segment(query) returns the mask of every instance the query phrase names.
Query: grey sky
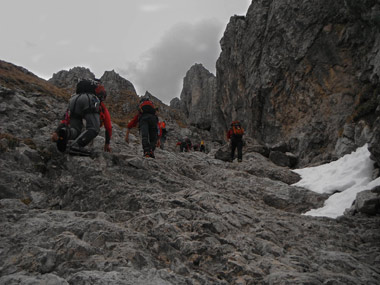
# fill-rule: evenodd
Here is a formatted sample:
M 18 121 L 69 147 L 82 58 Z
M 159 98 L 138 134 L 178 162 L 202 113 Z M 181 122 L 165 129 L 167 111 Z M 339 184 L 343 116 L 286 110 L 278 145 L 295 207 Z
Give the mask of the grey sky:
M 41 77 L 47 79 L 60 70 L 67 70 L 76 66 L 87 66 L 98 78 L 107 70 L 114 70 L 133 83 L 139 95 L 143 95 L 146 90 L 168 104 L 172 98 L 179 96 L 186 71 L 195 63 L 201 63 L 215 74 L 215 64 L 220 52 L 219 43 L 230 17 L 235 14 L 245 15 L 251 0 L 64 0 L 1 0 L 0 33 L 1 31 L 0 59 L 22 66 Z

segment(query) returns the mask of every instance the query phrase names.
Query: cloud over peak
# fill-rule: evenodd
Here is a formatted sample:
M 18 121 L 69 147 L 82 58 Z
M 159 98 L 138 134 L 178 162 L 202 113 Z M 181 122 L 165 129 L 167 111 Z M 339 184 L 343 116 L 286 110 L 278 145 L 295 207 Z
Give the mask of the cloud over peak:
M 183 78 L 190 67 L 196 63 L 201 63 L 212 72 L 215 72 L 215 64 L 219 54 L 215 52 L 219 50 L 219 41 L 224 27 L 222 23 L 217 20 L 204 20 L 193 24 L 187 23 L 180 23 L 167 31 L 160 40 L 156 46 L 148 50 L 140 57 L 138 62 L 131 62 L 127 64 L 126 68 L 118 70 L 121 74 L 131 80 L 139 93 L 147 90 L 151 93 L 167 103 L 172 99 L 180 95 Z

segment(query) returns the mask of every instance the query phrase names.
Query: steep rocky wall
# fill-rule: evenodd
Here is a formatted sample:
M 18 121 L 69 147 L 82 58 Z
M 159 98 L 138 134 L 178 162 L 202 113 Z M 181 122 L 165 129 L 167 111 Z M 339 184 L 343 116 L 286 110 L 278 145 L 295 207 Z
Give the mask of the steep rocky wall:
M 357 147 L 354 143 L 363 144 L 370 136 L 362 133 L 372 128 L 376 106 L 374 100 L 379 92 L 378 82 L 380 73 L 380 36 L 379 31 L 380 7 L 378 1 L 309 1 L 289 0 L 285 1 L 265 0 L 259 1 L 253 0 L 246 17 L 236 16 L 231 18 L 221 42 L 222 52 L 217 63 L 217 100 L 219 108 L 214 111 L 214 116 L 225 120 L 215 120 L 211 130 L 215 136 L 220 135 L 222 130 L 227 128 L 227 123 L 234 119 L 240 119 L 246 127 L 249 135 L 270 144 L 282 141 L 287 142 L 290 150 L 299 155 L 301 163 L 330 159 L 347 151 L 342 140 L 346 123 L 353 123 L 354 127 L 359 126 L 353 136 L 363 138 L 357 142 L 353 141 L 350 147 Z
M 68 70 L 62 70 L 58 72 L 53 74 L 52 78 L 51 78 L 47 81 L 49 82 L 55 86 L 65 89 L 69 90 L 70 92 L 74 92 L 76 84 L 81 78 L 94 79 L 95 75 L 87 68 L 81 67 L 74 67 L 67 71 Z
M 195 64 L 190 68 L 185 77 L 183 83 L 183 88 L 180 97 L 181 101 L 180 108 L 188 119 L 189 124 L 205 130 L 211 129 L 212 121 L 212 116 L 216 90 L 216 77 L 200 64 Z M 173 108 L 175 103 L 173 102 Z

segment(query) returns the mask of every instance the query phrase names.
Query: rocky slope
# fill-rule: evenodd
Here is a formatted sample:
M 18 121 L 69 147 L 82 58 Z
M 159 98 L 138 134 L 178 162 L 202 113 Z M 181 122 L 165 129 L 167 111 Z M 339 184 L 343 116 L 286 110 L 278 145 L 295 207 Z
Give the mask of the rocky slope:
M 216 103 L 212 115 L 211 131 L 215 139 L 222 137 L 232 119 L 240 119 L 243 123 L 249 136 L 253 137 L 263 144 L 272 145 L 282 141 L 287 145 L 287 149 L 298 156 L 300 165 L 331 160 L 343 155 L 371 140 L 378 115 L 375 111 L 379 107 L 380 47 L 380 4 L 376 1 L 327 1 L 297 1 L 253 0 L 246 16 L 235 16 L 231 18 L 221 41 L 222 52 L 217 62 L 216 83 L 216 93 L 203 101 Z M 203 85 L 198 83 L 193 90 L 185 84 L 182 94 L 202 93 L 197 87 Z M 191 108 L 189 116 L 193 122 L 203 108 Z M 180 99 L 186 104 L 190 99 L 189 95 Z
M 0 284 L 378 284 L 380 280 L 379 262 L 380 242 L 380 216 L 360 213 L 343 216 L 337 219 L 317 218 L 301 215 L 306 210 L 320 206 L 327 197 L 290 185 L 300 178 L 286 167 L 278 167 L 251 147 L 244 149 L 244 163 L 227 163 L 214 158 L 216 147 L 207 154 L 198 152 L 178 153 L 172 144 L 167 150 L 156 150 L 157 159 L 143 159 L 138 137 L 132 135 L 129 146 L 123 140 L 125 130 L 116 125 L 111 143 L 113 153 L 104 153 L 100 151 L 104 141 L 102 134 L 95 139 L 93 146 L 97 152 L 91 157 L 75 157 L 59 154 L 49 139 L 66 105 L 67 99 L 42 91 L 23 90 L 25 86 L 33 87 L 37 83 L 48 87 L 49 83 L 31 75 L 33 82 L 23 81 L 20 87 L 0 85 L 1 138 L 0 143 Z M 8 81 L 18 82 L 18 78 L 8 74 Z M 23 74 L 22 69 L 13 67 Z

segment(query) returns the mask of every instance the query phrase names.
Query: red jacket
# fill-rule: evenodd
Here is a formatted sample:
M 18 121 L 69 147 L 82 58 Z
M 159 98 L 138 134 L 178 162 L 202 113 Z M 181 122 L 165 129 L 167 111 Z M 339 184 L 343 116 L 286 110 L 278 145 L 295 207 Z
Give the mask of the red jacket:
M 132 128 L 136 127 L 139 121 L 139 116 L 140 118 L 141 114 L 140 112 L 136 114 L 132 120 L 128 123 L 127 127 L 128 129 L 132 129 Z
M 101 102 L 100 105 L 100 116 L 101 126 L 104 125 L 106 132 L 106 142 L 108 145 L 112 136 L 112 127 L 111 118 L 108 110 L 103 102 Z
M 136 127 L 139 121 L 141 114 L 146 113 L 155 114 L 156 112 L 156 110 L 152 102 L 153 101 L 147 100 L 145 101 L 143 101 L 139 106 L 139 111 L 128 124 L 127 127 L 129 129 Z
M 227 132 L 227 139 L 229 140 L 233 134 L 233 130 L 232 129 L 228 129 L 230 130 Z

